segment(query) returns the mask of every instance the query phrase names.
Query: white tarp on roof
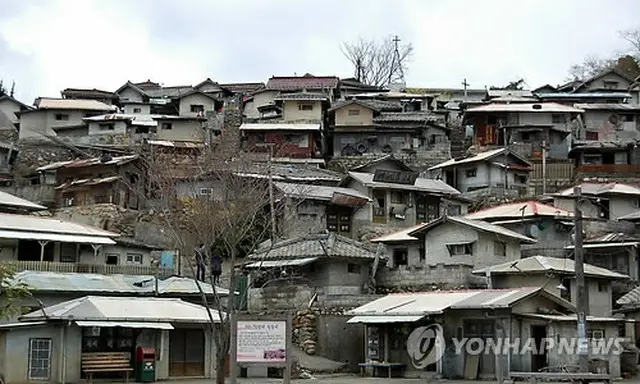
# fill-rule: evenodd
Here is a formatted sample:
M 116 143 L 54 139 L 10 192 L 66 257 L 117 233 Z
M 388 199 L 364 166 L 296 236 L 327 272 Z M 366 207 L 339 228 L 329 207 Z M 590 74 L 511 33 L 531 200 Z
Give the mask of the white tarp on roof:
M 242 131 L 261 131 L 265 130 L 274 131 L 318 131 L 321 129 L 321 125 L 319 123 L 315 124 L 297 123 L 244 123 L 238 128 Z
M 161 323 L 139 322 L 131 322 L 95 321 L 76 321 L 76 324 L 80 327 L 99 327 L 112 328 L 117 327 L 128 328 L 151 329 L 172 330 L 175 328 L 169 323 Z
M 93 227 L 55 218 L 29 215 L 5 214 L 0 213 L 0 238 L 39 240 L 97 244 L 115 244 L 114 238 L 118 237 L 118 234 Z
M 5 206 L 13 208 L 25 209 L 31 211 L 46 210 L 47 208 L 43 206 L 21 198 L 5 192 L 0 191 L 0 206 Z
M 53 241 L 73 243 L 113 245 L 117 243 L 108 237 L 88 236 L 70 235 L 50 233 L 38 232 L 17 231 L 5 230 L 0 229 L 0 238 L 11 239 L 46 241 Z
M 301 266 L 309 264 L 314 262 L 319 258 L 315 257 L 308 258 L 297 259 L 283 260 L 267 260 L 255 262 L 245 265 L 245 268 L 273 268 L 291 266 Z
M 144 322 L 174 323 L 178 322 L 185 323 L 210 323 L 209 312 L 214 321 L 219 322 L 220 318 L 218 311 L 177 299 L 168 298 L 84 296 L 80 298 L 64 302 L 41 309 L 22 316 L 19 320 L 62 320 L 85 321 L 106 321 L 119 322 L 123 321 Z
M 406 322 L 408 323 L 418 321 L 425 316 L 404 316 L 400 315 L 398 316 L 356 316 L 348 320 L 347 323 L 353 324 L 356 323 L 371 324 L 394 323 Z

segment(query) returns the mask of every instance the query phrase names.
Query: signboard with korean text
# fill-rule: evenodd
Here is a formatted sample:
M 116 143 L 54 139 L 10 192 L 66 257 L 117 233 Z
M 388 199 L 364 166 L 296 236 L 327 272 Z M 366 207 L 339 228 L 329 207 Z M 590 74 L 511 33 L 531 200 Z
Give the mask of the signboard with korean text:
M 258 363 L 282 363 L 286 362 L 286 343 L 287 321 L 238 321 L 237 330 L 237 362 Z

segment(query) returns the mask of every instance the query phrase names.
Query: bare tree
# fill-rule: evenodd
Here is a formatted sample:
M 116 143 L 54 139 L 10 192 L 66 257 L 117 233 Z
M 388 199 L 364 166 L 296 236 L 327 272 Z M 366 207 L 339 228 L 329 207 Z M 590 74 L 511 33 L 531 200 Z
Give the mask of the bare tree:
M 342 51 L 345 57 L 350 61 L 354 68 L 354 75 L 357 80 L 365 84 L 375 86 L 384 86 L 388 84 L 396 73 L 406 73 L 413 50 L 412 44 L 398 44 L 396 54 L 396 42 L 394 36 L 389 36 L 381 40 L 367 40 L 360 38 L 352 42 L 346 42 L 342 44 Z
M 569 70 L 567 80 L 584 80 L 599 74 L 606 70 L 615 67 L 632 77 L 640 75 L 640 27 L 617 32 L 619 36 L 628 43 L 629 47 L 621 52 L 611 52 L 608 56 L 592 55 L 587 56 L 582 63 L 572 65 Z
M 196 279 L 204 306 L 211 309 L 217 316 L 210 314 L 211 330 L 216 349 L 217 383 L 221 384 L 225 381 L 224 366 L 230 349 L 231 337 L 231 316 L 225 315 L 238 310 L 245 305 L 246 292 L 235 293 L 240 271 L 239 261 L 261 243 L 276 236 L 272 231 L 274 218 L 283 218 L 284 206 L 274 203 L 268 178 L 245 177 L 256 172 L 254 164 L 236 149 L 234 140 L 223 133 L 214 147 L 207 147 L 185 164 L 177 161 L 174 153 L 151 153 L 146 156 L 149 177 L 149 193 L 154 196 L 148 202 L 160 207 L 162 220 L 176 248 L 180 250 L 181 261 L 195 275 L 195 248 L 201 244 L 205 247 L 207 260 L 214 254 L 222 256 L 227 274 L 222 278 L 229 287 L 230 295 L 226 301 L 221 298 L 216 288 L 216 281 L 211 273 L 204 279 L 214 287 L 213 298 L 205 294 L 200 281 Z

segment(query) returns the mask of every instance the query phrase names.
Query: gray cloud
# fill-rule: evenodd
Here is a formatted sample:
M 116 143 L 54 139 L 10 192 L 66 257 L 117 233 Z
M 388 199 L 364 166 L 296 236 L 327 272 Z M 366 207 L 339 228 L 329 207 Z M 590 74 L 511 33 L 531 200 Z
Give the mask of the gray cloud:
M 350 76 L 353 70 L 340 51 L 341 42 L 362 36 L 369 38 L 397 34 L 414 45 L 416 52 L 406 79 L 411 86 L 458 86 L 464 77 L 475 87 L 504 84 L 518 77 L 524 77 L 531 86 L 562 82 L 569 66 L 589 54 L 605 54 L 625 48 L 616 31 L 636 26 L 640 3 L 635 0 L 619 0 L 615 7 L 603 0 L 566 0 L 553 2 L 489 0 L 482 1 L 438 0 L 427 1 L 379 0 L 364 1 L 328 0 L 318 3 L 284 0 L 276 1 L 254 0 L 217 1 L 193 0 L 178 2 L 167 0 L 110 1 L 86 0 L 58 0 L 40 1 L 0 0 L 0 77 L 17 79 L 19 96 L 29 100 L 38 95 L 57 95 L 60 89 L 69 86 L 116 88 L 128 79 L 138 81 L 149 78 L 169 84 L 195 83 L 207 77 L 220 81 L 266 81 L 269 76 L 311 73 Z

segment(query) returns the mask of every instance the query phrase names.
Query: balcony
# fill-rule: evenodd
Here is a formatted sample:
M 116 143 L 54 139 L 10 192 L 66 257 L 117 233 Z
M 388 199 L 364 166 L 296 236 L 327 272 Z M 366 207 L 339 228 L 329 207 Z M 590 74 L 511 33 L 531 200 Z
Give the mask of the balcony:
M 19 272 L 27 270 L 36 271 L 66 273 L 91 273 L 109 275 L 121 274 L 126 275 L 157 275 L 160 277 L 167 277 L 175 274 L 174 268 L 160 268 L 143 265 L 99 265 L 56 262 L 40 261 L 29 261 L 1 260 L 0 264 L 10 267 L 14 272 Z
M 619 177 L 623 175 L 627 175 L 632 176 L 637 175 L 640 171 L 640 164 L 584 164 L 586 165 L 581 165 L 576 168 L 576 174 L 607 174 L 611 177 Z

